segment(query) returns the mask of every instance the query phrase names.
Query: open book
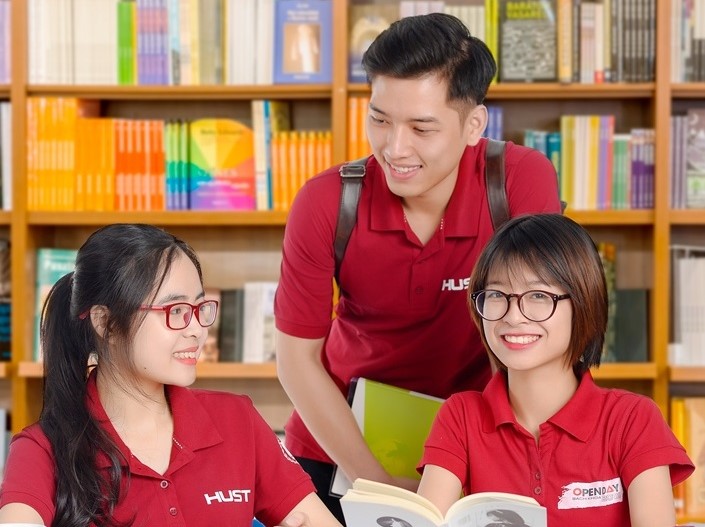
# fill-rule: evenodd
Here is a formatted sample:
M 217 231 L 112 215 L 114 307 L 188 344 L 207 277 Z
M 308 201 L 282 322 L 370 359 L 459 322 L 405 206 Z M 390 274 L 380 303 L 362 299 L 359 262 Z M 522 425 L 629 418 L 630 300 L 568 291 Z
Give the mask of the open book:
M 424 444 L 434 419 L 444 399 L 442 399 L 392 386 L 360 377 L 353 381 L 348 398 L 354 416 L 370 450 L 386 471 L 392 475 L 420 479 L 416 467 L 422 456 Z M 336 467 L 330 490 L 331 494 L 340 496 L 353 486 L 341 470 Z
M 353 526 L 377 527 L 547 527 L 547 510 L 531 497 L 499 492 L 485 492 L 468 495 L 460 499 L 451 506 L 445 516 L 428 500 L 423 497 L 402 488 L 358 478 L 349 491 L 340 499 L 347 525 Z

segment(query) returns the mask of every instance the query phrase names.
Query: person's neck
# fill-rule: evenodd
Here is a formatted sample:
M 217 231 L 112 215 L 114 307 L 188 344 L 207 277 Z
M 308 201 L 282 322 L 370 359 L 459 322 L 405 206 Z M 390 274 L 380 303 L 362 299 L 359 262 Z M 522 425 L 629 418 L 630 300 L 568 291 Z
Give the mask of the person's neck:
M 557 370 L 557 368 L 545 368 L 541 370 L 523 371 L 508 371 L 508 387 L 509 401 L 518 423 L 520 424 L 539 441 L 539 427 L 567 404 L 576 392 L 579 382 L 571 368 Z
M 155 383 L 148 386 L 135 386 L 128 379 L 114 378 L 108 374 L 103 374 L 99 371 L 96 379 L 98 392 L 101 403 L 108 417 L 120 435 L 133 433 L 137 431 L 147 432 L 151 429 L 156 429 L 172 422 L 170 409 L 166 396 L 164 384 Z
M 455 187 L 456 178 L 448 177 L 436 186 L 420 196 L 402 198 L 401 202 L 405 221 L 424 246 L 443 223 L 445 212 Z

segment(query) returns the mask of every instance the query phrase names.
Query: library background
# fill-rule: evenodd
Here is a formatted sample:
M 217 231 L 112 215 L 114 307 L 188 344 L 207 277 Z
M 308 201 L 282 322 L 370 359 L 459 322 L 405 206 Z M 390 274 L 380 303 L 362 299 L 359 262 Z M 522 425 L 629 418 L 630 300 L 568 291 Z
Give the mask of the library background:
M 359 65 L 360 54 L 377 34 L 399 17 L 435 11 L 453 13 L 490 46 L 499 64 L 499 74 L 489 93 L 490 124 L 486 135 L 529 145 L 546 153 L 556 166 L 568 215 L 587 227 L 601 250 L 610 284 L 611 318 L 604 363 L 594 374 L 600 384 L 627 388 L 653 397 L 699 467 L 676 493 L 680 521 L 705 521 L 705 461 L 699 460 L 705 443 L 705 2 L 701 0 L 451 0 L 447 1 L 275 0 L 0 0 L 0 404 L 10 433 L 36 420 L 41 407 L 42 365 L 36 334 L 37 311 L 50 284 L 72 267 L 76 249 L 94 228 L 114 222 L 144 222 L 162 226 L 192 243 L 202 257 L 208 294 L 222 299 L 221 318 L 198 370 L 198 386 L 248 393 L 274 430 L 280 431 L 292 408 L 277 380 L 273 361 L 271 298 L 278 277 L 281 241 L 289 202 L 302 183 L 321 168 L 368 154 L 363 123 L 369 90 Z M 6 449 L 7 435 L 0 434 L 0 448 Z

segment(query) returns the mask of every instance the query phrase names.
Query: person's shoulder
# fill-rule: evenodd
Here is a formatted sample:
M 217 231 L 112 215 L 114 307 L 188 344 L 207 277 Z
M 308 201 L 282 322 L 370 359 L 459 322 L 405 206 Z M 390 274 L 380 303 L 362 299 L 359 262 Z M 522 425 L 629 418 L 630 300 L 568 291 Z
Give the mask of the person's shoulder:
M 471 390 L 467 390 L 452 394 L 445 402 L 445 405 L 453 408 L 466 410 L 469 409 L 478 409 L 484 406 L 482 392 Z
M 26 427 L 17 434 L 13 436 L 12 441 L 13 443 L 26 444 L 34 443 L 42 448 L 49 450 L 51 449 L 49 440 L 39 423 L 37 422 Z
M 508 141 L 507 140 L 505 150 L 505 162 L 507 166 L 528 163 L 535 163 L 541 165 L 551 165 L 552 167 L 550 160 L 542 153 L 535 149 Z
M 249 396 L 225 391 L 201 389 L 188 389 L 192 396 L 202 404 L 206 408 L 214 408 L 219 413 L 225 410 L 237 410 L 247 412 L 255 409 L 252 401 Z
M 609 411 L 613 416 L 620 417 L 627 417 L 634 414 L 643 414 L 650 415 L 661 412 L 655 402 L 650 397 L 627 390 L 616 388 L 611 388 L 597 387 L 602 397 L 602 403 L 603 409 Z

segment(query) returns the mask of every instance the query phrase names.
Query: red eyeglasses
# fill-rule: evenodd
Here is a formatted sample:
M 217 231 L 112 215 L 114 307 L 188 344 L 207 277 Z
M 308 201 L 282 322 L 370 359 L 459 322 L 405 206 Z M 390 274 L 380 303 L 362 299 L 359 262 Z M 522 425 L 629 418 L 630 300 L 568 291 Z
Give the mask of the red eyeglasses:
M 215 321 L 218 308 L 218 301 L 212 300 L 207 300 L 195 305 L 184 302 L 162 305 L 144 305 L 139 308 L 145 310 L 164 311 L 166 320 L 167 327 L 173 330 L 180 330 L 185 328 L 189 325 L 194 314 L 199 324 L 203 327 L 210 327 Z

